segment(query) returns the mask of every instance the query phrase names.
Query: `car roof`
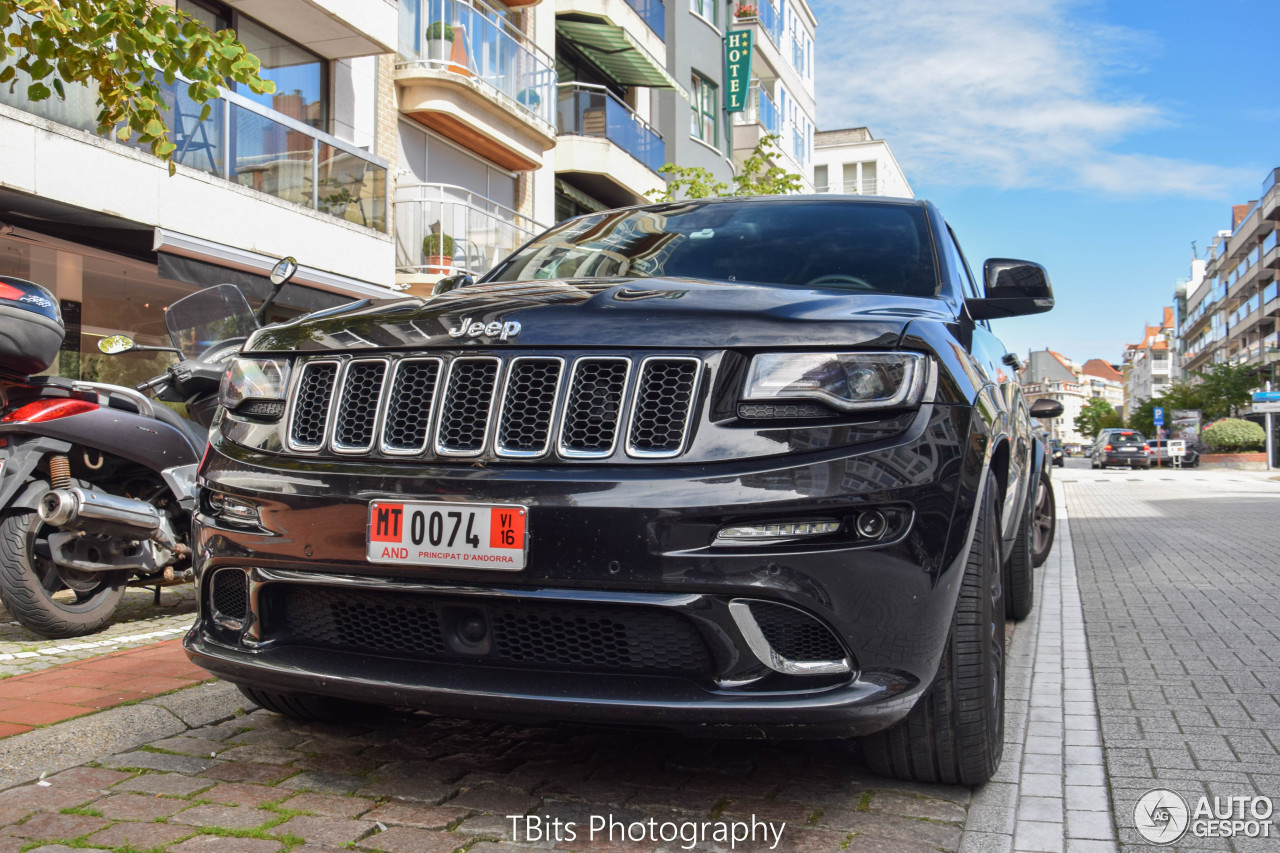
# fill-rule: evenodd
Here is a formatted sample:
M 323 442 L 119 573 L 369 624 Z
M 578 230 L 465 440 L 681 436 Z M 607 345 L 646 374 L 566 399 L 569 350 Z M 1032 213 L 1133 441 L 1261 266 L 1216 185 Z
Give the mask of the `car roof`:
M 638 210 L 658 210 L 672 205 L 695 204 L 764 204 L 784 206 L 790 204 L 816 201 L 839 202 L 861 205 L 894 205 L 924 207 L 930 206 L 928 200 L 922 199 L 886 196 L 876 196 L 828 193 L 810 193 L 804 194 L 742 196 L 712 197 L 626 206 L 609 210 L 593 211 L 591 214 Z

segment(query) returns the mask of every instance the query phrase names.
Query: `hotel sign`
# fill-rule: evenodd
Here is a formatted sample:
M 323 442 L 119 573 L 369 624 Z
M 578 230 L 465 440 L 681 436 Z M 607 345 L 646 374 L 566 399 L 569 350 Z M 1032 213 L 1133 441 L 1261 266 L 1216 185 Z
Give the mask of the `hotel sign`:
M 753 33 L 750 29 L 726 32 L 725 41 L 726 69 L 725 80 L 725 111 L 731 113 L 745 110 L 751 75 L 752 43 Z

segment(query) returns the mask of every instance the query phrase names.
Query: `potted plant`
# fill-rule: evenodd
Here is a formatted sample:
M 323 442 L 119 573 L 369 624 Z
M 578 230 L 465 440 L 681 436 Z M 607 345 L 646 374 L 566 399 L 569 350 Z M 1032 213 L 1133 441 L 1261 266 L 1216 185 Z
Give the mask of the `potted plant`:
M 756 3 L 745 3 L 739 2 L 735 9 L 734 13 L 735 19 L 758 18 L 758 7 Z
M 534 88 L 524 88 L 516 96 L 517 101 L 532 111 L 536 112 L 539 108 L 541 104 L 541 96 Z
M 423 238 L 423 254 L 426 259 L 427 272 L 446 274 L 451 271 L 454 251 L 454 240 L 450 235 L 438 233 L 432 233 Z
M 427 59 L 444 61 L 449 60 L 455 35 L 453 27 L 444 21 L 435 21 L 428 26 L 425 35 L 427 43 Z

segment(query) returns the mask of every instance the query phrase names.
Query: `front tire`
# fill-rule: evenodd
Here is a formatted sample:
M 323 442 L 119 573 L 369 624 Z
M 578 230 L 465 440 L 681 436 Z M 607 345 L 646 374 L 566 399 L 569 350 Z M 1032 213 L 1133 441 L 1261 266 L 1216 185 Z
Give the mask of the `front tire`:
M 32 632 L 46 638 L 63 639 L 81 636 L 99 631 L 108 624 L 125 591 L 126 572 L 97 573 L 77 572 L 65 578 L 61 569 L 42 553 L 47 547 L 46 538 L 52 528 L 42 522 L 32 509 L 9 509 L 0 515 L 0 600 L 19 623 Z
M 995 478 L 989 474 L 950 632 L 935 679 L 906 718 L 887 730 L 862 739 L 862 752 L 871 769 L 880 774 L 918 782 L 975 785 L 988 781 L 998 767 L 1003 748 L 1005 608 L 1001 578 L 999 519 Z

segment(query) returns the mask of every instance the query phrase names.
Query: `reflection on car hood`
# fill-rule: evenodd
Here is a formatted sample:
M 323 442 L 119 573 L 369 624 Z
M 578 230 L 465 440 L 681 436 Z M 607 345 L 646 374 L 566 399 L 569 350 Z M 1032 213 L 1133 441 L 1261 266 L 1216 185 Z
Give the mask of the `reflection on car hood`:
M 474 346 L 687 347 L 694 348 L 785 345 L 896 346 L 907 323 L 916 318 L 953 319 L 949 304 L 940 300 L 848 291 L 670 279 L 595 279 L 564 281 L 504 282 L 475 285 L 428 299 L 405 297 L 362 301 L 257 331 L 247 343 L 246 352 L 354 350 Z M 468 335 L 479 326 L 485 331 Z

